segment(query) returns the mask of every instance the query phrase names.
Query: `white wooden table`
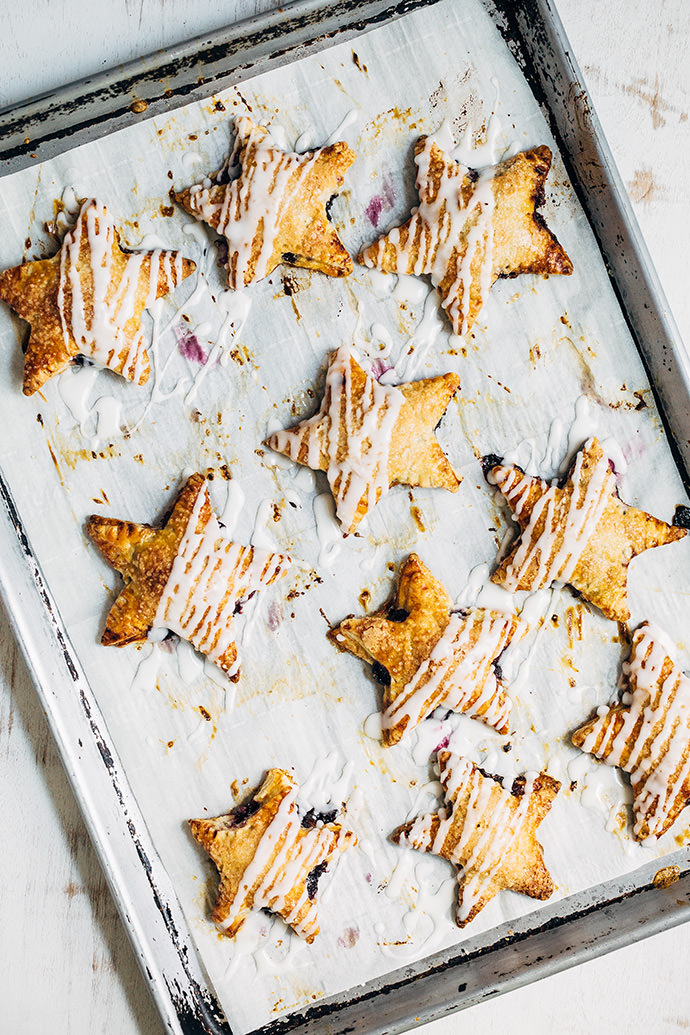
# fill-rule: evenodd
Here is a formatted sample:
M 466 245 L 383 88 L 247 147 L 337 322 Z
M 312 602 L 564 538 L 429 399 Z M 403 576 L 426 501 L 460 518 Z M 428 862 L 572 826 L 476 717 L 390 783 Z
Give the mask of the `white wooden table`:
M 0 812 L 4 830 L 0 863 L 0 1035 L 35 1033 L 157 1035 L 162 1030 L 87 836 L 41 710 L 0 603 Z M 690 343 L 690 68 L 690 4 L 685 0 L 608 0 L 556 0 L 685 342 Z M 452 1032 L 577 1033 L 647 1031 L 656 1035 L 690 1029 L 687 961 L 690 957 L 690 925 L 673 930 L 421 1029 L 427 1035 L 448 1035 Z M 40 92 L 72 79 L 250 14 L 260 5 L 248 0 L 69 0 L 26 0 L 3 6 L 3 31 L 0 37 L 0 106 Z

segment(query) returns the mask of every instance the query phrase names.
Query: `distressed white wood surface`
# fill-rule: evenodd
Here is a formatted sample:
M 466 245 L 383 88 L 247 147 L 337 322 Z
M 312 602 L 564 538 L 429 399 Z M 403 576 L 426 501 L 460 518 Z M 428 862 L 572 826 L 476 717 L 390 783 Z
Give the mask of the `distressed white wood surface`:
M 162 1031 L 84 828 L 39 705 L 0 604 L 0 812 L 3 828 L 0 870 L 0 1035 L 31 1033 L 158 1035 Z M 685 0 L 608 0 L 557 0 L 557 4 L 685 341 L 690 344 L 690 179 L 687 168 L 690 157 L 690 4 Z M 562 1035 L 643 1030 L 659 1035 L 690 1029 L 690 997 L 687 992 L 687 961 L 690 956 L 690 924 L 420 1029 L 427 1035 L 482 1031 L 486 1035 L 557 1032 Z M 222 25 L 274 3 L 265 0 L 90 0 L 26 0 L 3 6 L 3 32 L 0 38 L 0 106 L 42 92 L 71 79 Z

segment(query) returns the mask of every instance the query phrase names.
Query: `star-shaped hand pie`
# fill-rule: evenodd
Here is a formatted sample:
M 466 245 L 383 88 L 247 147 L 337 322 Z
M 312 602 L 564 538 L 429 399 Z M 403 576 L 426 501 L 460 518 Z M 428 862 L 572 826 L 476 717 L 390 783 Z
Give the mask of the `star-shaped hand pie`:
M 30 335 L 24 361 L 23 393 L 28 396 L 40 389 L 50 378 L 64 370 L 77 355 L 82 355 L 136 383 L 143 384 L 149 377 L 149 363 L 141 323 L 142 311 L 168 293 L 195 270 L 195 263 L 174 251 L 127 251 L 121 247 L 119 234 L 104 205 L 95 199 L 83 204 L 75 226 L 64 238 L 60 250 L 50 259 L 31 261 L 0 273 L 0 297 L 24 320 L 30 324 Z
M 421 137 L 415 146 L 416 184 L 421 203 L 410 219 L 362 251 L 357 260 L 368 267 L 399 274 L 430 274 L 433 286 L 437 286 L 455 334 L 469 333 L 495 279 L 527 274 L 572 274 L 573 264 L 536 209 L 544 201 L 544 183 L 551 165 L 552 153 L 545 145 L 526 151 L 478 173 L 453 160 L 431 137 Z
M 327 818 L 314 817 L 312 810 L 301 816 L 296 802 L 298 787 L 288 772 L 272 768 L 254 797 L 222 816 L 212 819 L 193 819 L 189 821 L 192 835 L 209 854 L 220 874 L 220 883 L 211 919 L 230 937 L 236 935 L 251 910 L 266 909 L 278 915 L 299 935 L 311 944 L 319 932 L 316 898 L 318 882 L 335 856 L 357 843 L 356 834 Z
M 673 650 L 661 630 L 645 621 L 633 635 L 631 656 L 623 666 L 624 690 L 621 703 L 598 710 L 596 715 L 572 734 L 572 741 L 575 746 L 630 774 L 633 793 L 634 835 L 637 839 L 657 838 L 667 832 L 690 801 L 690 681 L 673 659 Z
M 406 731 L 414 729 L 439 705 L 480 720 L 503 734 L 507 733 L 511 701 L 497 675 L 495 664 L 521 625 L 523 635 L 527 626 L 515 616 L 483 609 L 452 613 L 453 603 L 443 586 L 424 565 L 416 554 L 411 554 L 401 569 L 395 598 L 380 611 L 363 618 L 348 618 L 327 635 L 337 646 L 372 664 L 374 677 L 384 686 L 382 724 L 383 742 L 387 746 L 397 743 Z
M 685 536 L 686 530 L 666 523 L 621 501 L 617 493 L 615 474 L 598 440 L 594 438 L 587 441 L 576 457 L 564 486 L 551 485 L 539 478 L 526 475 L 519 467 L 498 465 L 491 470 L 490 477 L 506 498 L 521 529 L 517 543 L 492 576 L 492 580 L 510 591 L 537 590 L 558 581 L 570 584 L 612 620 L 626 621 L 630 616 L 627 600 L 627 574 L 630 561 L 645 550 L 679 540 Z
M 162 528 L 94 515 L 89 519 L 86 530 L 110 564 L 122 574 L 126 585 L 110 610 L 101 642 L 105 645 L 121 646 L 145 640 L 151 628 L 165 628 L 187 640 L 226 672 L 235 675 L 238 671 L 233 619 L 248 598 L 283 575 L 290 562 L 288 557 L 252 547 L 241 546 L 224 537 L 210 502 L 206 480 L 199 474 L 193 474 L 179 494 L 170 516 Z
M 395 843 L 443 857 L 460 869 L 456 923 L 461 928 L 467 925 L 500 890 L 511 890 L 542 900 L 549 898 L 556 888 L 544 863 L 542 846 L 536 837 L 536 829 L 547 814 L 561 784 L 546 773 L 530 774 L 516 779 L 509 791 L 473 763 L 447 751 L 438 753 L 441 780 L 448 809 L 418 817 L 398 828 L 391 837 Z
M 176 200 L 191 214 L 200 218 L 226 239 L 228 246 L 227 271 L 229 287 L 237 289 L 268 276 L 282 262 L 335 276 L 344 276 L 352 272 L 353 264 L 327 217 L 328 204 L 344 184 L 344 174 L 356 157 L 343 141 L 303 154 L 285 152 L 276 146 L 265 127 L 254 124 L 248 116 L 234 120 L 237 134 L 233 156 L 241 167 L 240 176 L 228 183 L 198 184 L 175 195 Z
M 272 435 L 267 443 L 271 448 L 312 469 L 325 471 L 336 503 L 336 513 L 345 532 L 353 532 L 364 516 L 392 486 L 401 484 L 426 487 L 441 487 L 455 493 L 460 482 L 434 436 L 434 432 L 461 380 L 453 373 L 392 387 L 384 386 L 362 369 L 349 346 L 343 346 L 331 356 L 321 408 L 317 414 L 294 427 Z

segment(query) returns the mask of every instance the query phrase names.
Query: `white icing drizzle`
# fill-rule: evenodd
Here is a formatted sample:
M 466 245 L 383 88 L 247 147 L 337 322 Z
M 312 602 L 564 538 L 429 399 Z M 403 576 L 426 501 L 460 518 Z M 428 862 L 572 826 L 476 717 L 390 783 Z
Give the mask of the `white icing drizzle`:
M 428 291 L 424 300 L 423 314 L 412 336 L 403 348 L 401 356 L 395 365 L 396 371 L 400 380 L 413 380 L 418 374 L 425 362 L 430 348 L 438 339 L 439 335 L 445 331 L 444 325 L 440 315 L 441 302 L 436 291 Z
M 116 231 L 104 205 L 94 199 L 84 203 L 74 229 L 65 236 L 61 249 L 57 305 L 65 346 L 75 342 L 80 353 L 138 383 L 143 383 L 148 376 L 148 364 L 143 331 L 139 327 L 128 341 L 127 325 L 135 316 L 139 291 L 145 286 L 144 308 L 150 308 L 157 296 L 159 275 L 163 271 L 166 283 L 172 287 L 183 279 L 182 257 L 179 252 L 168 252 L 157 248 L 150 252 L 130 252 L 121 271 L 114 266 L 113 251 L 117 248 Z
M 257 508 L 253 530 L 250 541 L 252 546 L 257 548 L 275 552 L 277 545 L 274 539 L 270 534 L 267 527 L 268 521 L 272 519 L 274 511 L 274 501 L 270 498 L 266 498 L 261 500 Z
M 352 790 L 355 766 L 353 759 L 344 761 L 339 753 L 334 750 L 324 757 L 319 759 L 311 766 L 309 776 L 300 784 L 299 799 L 306 811 L 310 806 L 321 812 L 326 812 L 335 807 L 339 809 L 348 802 Z
M 280 223 L 291 207 L 320 150 L 301 155 L 280 150 L 264 127 L 255 125 L 245 115 L 235 119 L 238 143 L 245 155 L 251 149 L 252 161 L 244 161 L 241 177 L 226 187 L 196 185 L 189 190 L 189 205 L 193 212 L 215 227 L 228 241 L 228 280 L 231 287 L 236 289 L 266 276 Z
M 367 716 L 363 724 L 362 729 L 366 737 L 375 741 L 380 742 L 382 734 L 381 713 L 377 711 Z
M 450 755 L 442 755 L 440 760 L 441 776 L 447 801 L 453 810 L 442 819 L 434 836 L 432 822 L 437 814 L 431 814 L 417 818 L 401 841 L 418 849 L 444 855 L 460 867 L 458 880 L 462 888 L 462 900 L 458 907 L 458 920 L 464 922 L 489 888 L 494 875 L 514 845 L 529 807 L 535 779 L 534 774 L 526 774 L 524 793 L 516 799 L 493 780 L 482 775 L 469 760 Z M 456 805 L 460 800 L 465 814 L 460 832 L 455 821 Z M 443 852 L 452 827 L 453 838 Z M 469 845 L 476 834 L 476 841 L 470 852 Z
M 318 565 L 329 570 L 333 568 L 341 551 L 343 541 L 339 525 L 336 518 L 335 503 L 331 494 L 326 492 L 317 494 L 314 498 L 312 505 L 319 545 Z
M 326 146 L 331 145 L 341 140 L 346 129 L 357 122 L 360 117 L 360 112 L 356 109 L 352 109 L 346 113 L 338 126 L 329 137 L 326 142 Z
M 593 445 L 590 439 L 577 456 L 571 474 L 572 494 L 567 502 L 567 511 L 558 505 L 558 490 L 555 485 L 547 489 L 536 502 L 515 554 L 506 569 L 503 583 L 507 589 L 513 591 L 519 588 L 522 579 L 529 575 L 531 588 L 537 590 L 549 585 L 553 580 L 569 581 L 582 555 L 604 512 L 615 485 L 615 478 L 605 454 L 589 465 L 586 481 L 582 471 L 585 452 Z M 508 500 L 515 515 L 519 517 L 532 480 L 517 469 L 502 467 L 493 472 L 496 483 Z
M 412 275 L 400 274 L 395 279 L 395 285 L 392 290 L 393 297 L 399 302 L 405 302 L 413 307 L 422 305 L 429 294 L 435 294 L 430 292 L 425 282 Z M 371 275 L 378 274 L 379 277 L 388 277 L 390 291 L 391 274 L 382 274 L 375 270 L 371 270 Z
M 220 661 L 234 642 L 233 618 L 238 604 L 251 594 L 274 581 L 290 563 L 287 558 L 262 550 L 236 544 L 225 538 L 210 505 L 207 487 L 205 483 L 198 495 L 155 615 L 154 626 L 167 628 L 188 641 L 197 649 L 213 661 Z M 201 512 L 205 505 L 210 515 L 206 522 Z
M 440 703 L 454 711 L 462 711 L 500 730 L 507 723 L 511 704 L 496 676 L 493 663 L 509 642 L 514 626 L 514 618 L 486 610 L 480 610 L 468 616 L 452 614 L 444 632 L 429 656 L 421 665 L 411 680 L 383 713 L 382 729 L 391 729 L 406 721 L 406 729 L 414 728 Z
M 149 693 L 156 684 L 163 656 L 156 642 L 152 642 L 150 650 L 142 658 L 138 665 L 131 684 L 131 689 L 133 696 L 142 693 Z
M 443 170 L 435 195 L 430 196 L 436 186 L 431 177 L 432 154 L 438 146 L 438 135 L 426 137 L 423 147 L 415 157 L 417 168 L 416 184 L 420 197 L 420 203 L 403 236 L 397 228 L 378 240 L 376 256 L 368 255 L 364 263 L 370 267 L 382 264 L 387 246 L 392 246 L 396 253 L 398 275 L 430 273 L 433 286 L 437 287 L 453 273 L 455 277 L 444 290 L 443 305 L 459 334 L 465 335 L 469 328 L 470 302 L 473 294 L 478 294 L 480 302 L 487 297 L 493 278 L 493 216 L 495 201 L 493 182 L 496 174 L 494 165 L 483 169 L 472 184 L 469 167 L 460 162 Z M 418 253 L 413 260 L 413 247 Z
M 225 504 L 219 516 L 219 520 L 224 527 L 221 533 L 230 539 L 235 529 L 245 501 L 245 494 L 238 479 L 233 478 L 227 482 L 226 499 Z
M 279 431 L 272 439 L 273 448 L 315 469 L 319 467 L 323 450 L 328 458 L 326 473 L 336 504 L 336 513 L 346 532 L 354 529 L 361 500 L 365 501 L 367 510 L 372 508 L 388 490 L 388 456 L 393 429 L 404 400 L 402 393 L 398 389 L 384 386 L 368 375 L 362 397 L 356 398 L 352 391 L 352 361 L 356 362 L 352 348 L 343 345 L 334 355 L 329 365 L 323 403 L 317 414 L 294 429 Z M 327 417 L 326 436 L 318 435 L 316 428 Z M 341 443 L 341 423 L 344 429 L 345 442 Z
M 85 434 L 86 424 L 92 414 L 92 407 L 88 401 L 96 380 L 100 373 L 100 368 L 94 365 L 85 365 L 80 367 L 72 366 L 64 370 L 58 379 L 58 391 L 64 403 L 70 412 L 81 433 Z
M 662 682 L 662 671 L 673 650 L 662 631 L 648 622 L 635 632 L 631 657 L 622 669 L 629 682 L 628 707 L 602 708 L 581 746 L 583 751 L 592 753 L 610 765 L 620 767 L 629 772 L 634 793 L 635 835 L 646 829 L 650 838 L 659 836 L 679 793 L 683 794 L 683 785 L 690 777 L 690 679 L 672 662 L 668 676 Z
M 122 403 L 113 396 L 105 393 L 97 399 L 92 410 L 96 417 L 96 427 L 92 445 L 96 448 L 102 443 L 109 443 L 122 436 Z
M 315 867 L 348 834 L 343 828 L 335 834 L 328 827 L 316 825 L 310 832 L 310 837 L 300 837 L 301 817 L 296 805 L 298 788 L 294 782 L 281 801 L 275 816 L 263 834 L 252 859 L 244 871 L 227 917 L 220 926 L 226 930 L 249 908 L 259 909 L 266 908 L 273 912 L 281 913 L 285 922 L 304 938 L 312 937 L 318 929 L 318 916 L 315 907 L 310 908 L 304 917 L 298 915 L 310 901 L 306 884 L 290 910 L 286 911 L 287 901 L 301 876 Z

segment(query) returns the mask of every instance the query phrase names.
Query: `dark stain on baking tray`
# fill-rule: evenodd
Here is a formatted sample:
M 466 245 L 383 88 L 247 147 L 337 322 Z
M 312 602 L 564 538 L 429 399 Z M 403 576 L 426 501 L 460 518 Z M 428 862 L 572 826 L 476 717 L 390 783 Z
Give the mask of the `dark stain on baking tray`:
M 321 49 L 347 36 L 361 34 L 439 0 L 398 0 L 394 3 L 372 0 L 340 0 L 316 8 L 300 4 L 268 13 L 262 26 L 239 24 L 172 48 L 172 58 L 136 59 L 125 66 L 83 79 L 60 90 L 53 102 L 49 96 L 34 99 L 0 113 L 0 167 L 9 172 L 68 149 L 85 140 L 104 135 L 144 117 L 148 118 L 179 106 L 183 102 L 205 98 L 215 90 L 223 89 L 309 50 Z
M 0 499 L 4 506 L 30 573 L 66 668 L 79 693 L 79 700 L 89 725 L 91 735 L 110 778 L 115 796 L 124 816 L 129 834 L 148 882 L 153 900 L 159 911 L 169 938 L 177 953 L 187 981 L 185 989 L 180 988 L 179 983 L 163 975 L 172 1002 L 185 1035 L 231 1035 L 231 1030 L 218 1005 L 208 991 L 201 988 L 188 965 L 189 950 L 180 934 L 169 902 L 156 884 L 153 865 L 131 814 L 131 792 L 127 789 L 116 760 L 106 738 L 102 734 L 97 720 L 103 721 L 88 695 L 88 684 L 72 654 L 69 641 L 24 528 L 11 492 L 4 478 L 0 472 Z M 30 669 L 32 659 L 27 657 Z

